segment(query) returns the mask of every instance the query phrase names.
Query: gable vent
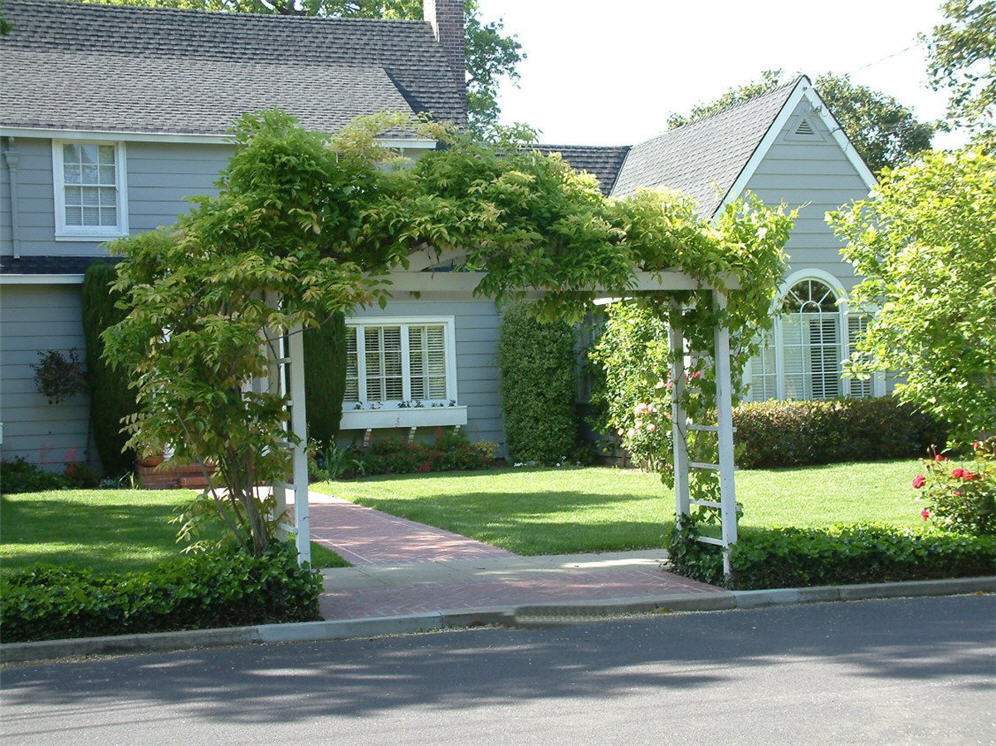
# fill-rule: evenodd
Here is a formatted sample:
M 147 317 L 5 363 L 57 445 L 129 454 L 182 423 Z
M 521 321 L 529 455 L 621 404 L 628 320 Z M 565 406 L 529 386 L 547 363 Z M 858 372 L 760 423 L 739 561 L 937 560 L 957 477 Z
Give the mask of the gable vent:
M 802 119 L 794 133 L 797 135 L 804 136 L 810 136 L 816 134 L 811 124 L 808 119 Z

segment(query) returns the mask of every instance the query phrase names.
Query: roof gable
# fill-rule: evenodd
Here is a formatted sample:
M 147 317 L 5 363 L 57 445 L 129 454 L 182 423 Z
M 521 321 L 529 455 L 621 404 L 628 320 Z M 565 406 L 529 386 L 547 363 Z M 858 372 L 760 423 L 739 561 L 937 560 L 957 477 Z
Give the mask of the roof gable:
M 0 39 L 0 67 L 19 74 L 9 76 L 0 90 L 0 108 L 3 125 L 169 132 L 225 132 L 235 118 L 243 112 L 279 106 L 298 116 L 307 127 L 333 132 L 355 116 L 382 110 L 429 113 L 440 119 L 464 122 L 466 114 L 463 89 L 426 22 L 292 17 L 125 7 L 32 0 L 7 0 L 4 11 L 14 30 Z M 87 102 L 95 108 L 94 121 L 87 119 Z
M 535 145 L 535 149 L 545 154 L 559 153 L 568 164 L 576 170 L 586 172 L 595 176 L 598 181 L 602 193 L 607 196 L 611 193 L 621 166 L 631 146 L 590 146 L 546 145 Z

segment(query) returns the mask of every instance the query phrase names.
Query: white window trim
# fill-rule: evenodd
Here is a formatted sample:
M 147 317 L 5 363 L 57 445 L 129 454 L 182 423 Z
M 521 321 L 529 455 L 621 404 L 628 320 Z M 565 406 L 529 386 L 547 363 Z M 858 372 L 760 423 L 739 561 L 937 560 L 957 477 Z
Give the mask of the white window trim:
M 55 213 L 55 241 L 105 240 L 123 237 L 129 235 L 128 218 L 128 200 L 126 144 L 120 141 L 111 143 L 95 140 L 86 140 L 52 139 L 53 184 Z M 102 145 L 113 144 L 115 148 L 115 158 L 118 224 L 114 226 L 77 226 L 65 225 L 65 194 L 63 148 L 65 144 L 89 144 Z
M 344 402 L 340 428 L 344 430 L 409 427 L 463 425 L 467 424 L 467 406 L 459 406 L 455 342 L 455 316 L 424 316 L 384 317 L 371 316 L 346 319 L 346 325 L 357 329 L 357 363 L 359 403 L 363 405 L 363 409 L 354 409 L 355 402 Z M 376 409 L 367 408 L 372 404 L 361 396 L 365 393 L 365 381 L 361 373 L 359 364 L 362 347 L 362 328 L 369 326 L 419 326 L 424 325 L 442 325 L 444 329 L 444 347 L 446 359 L 446 400 L 422 399 L 426 406 L 421 407 L 399 406 L 408 399 L 398 401 L 376 402 L 380 406 Z M 410 363 L 408 353 L 408 335 L 402 333 L 402 381 L 405 394 L 410 391 Z M 434 402 L 445 406 L 430 406 Z M 450 405 L 451 401 L 458 404 Z

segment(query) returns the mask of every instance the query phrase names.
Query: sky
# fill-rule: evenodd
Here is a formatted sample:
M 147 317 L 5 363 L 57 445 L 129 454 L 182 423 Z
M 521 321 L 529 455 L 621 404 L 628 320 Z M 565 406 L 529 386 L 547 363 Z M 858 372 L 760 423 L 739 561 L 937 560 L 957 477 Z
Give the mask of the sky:
M 686 112 L 696 103 L 712 100 L 732 86 L 758 79 L 762 70 L 781 68 L 788 74 L 802 72 L 814 79 L 823 72 L 850 73 L 853 81 L 888 94 L 914 110 L 920 120 L 942 119 L 945 112 L 946 94 L 930 91 L 925 74 L 925 47 L 916 37 L 941 21 L 940 0 L 839 0 L 817 3 L 810 0 L 681 0 L 610 0 L 478 0 L 484 19 L 503 18 L 506 32 L 516 34 L 527 57 L 521 64 L 519 87 L 504 83 L 499 97 L 503 122 L 525 122 L 541 130 L 541 143 L 615 145 L 636 143 L 664 131 L 671 112 Z M 941 133 L 935 137 L 934 147 L 956 147 L 964 143 L 964 136 Z

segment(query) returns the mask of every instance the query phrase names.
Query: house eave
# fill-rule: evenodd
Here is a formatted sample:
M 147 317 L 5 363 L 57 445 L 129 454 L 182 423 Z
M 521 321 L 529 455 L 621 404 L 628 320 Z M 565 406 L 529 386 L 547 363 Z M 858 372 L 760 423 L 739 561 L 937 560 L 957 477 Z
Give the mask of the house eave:
M 73 129 L 38 127 L 17 127 L 0 125 L 0 137 L 13 137 L 101 141 L 116 142 L 120 141 L 186 144 L 221 145 L 231 145 L 233 141 L 230 135 L 214 133 L 182 133 Z M 435 149 L 437 141 L 433 139 L 421 138 L 378 138 L 379 142 L 386 147 L 412 149 Z

